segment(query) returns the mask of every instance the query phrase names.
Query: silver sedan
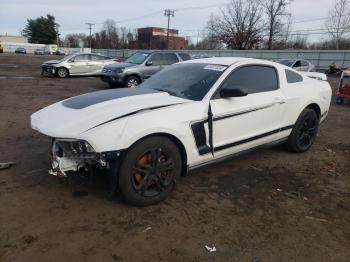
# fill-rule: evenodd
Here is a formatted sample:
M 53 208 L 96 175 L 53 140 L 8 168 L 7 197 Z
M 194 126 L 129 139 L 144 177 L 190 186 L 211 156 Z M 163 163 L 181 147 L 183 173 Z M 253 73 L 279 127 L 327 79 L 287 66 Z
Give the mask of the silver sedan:
M 310 72 L 316 72 L 316 66 L 309 62 L 309 61 L 301 59 L 280 59 L 276 61 L 276 62 L 287 66 L 292 68 L 297 71 Z
M 69 55 L 60 60 L 53 60 L 44 62 L 41 67 L 42 71 L 42 75 L 47 74 L 56 76 L 62 78 L 69 76 L 90 75 L 100 75 L 104 66 L 110 64 L 117 63 L 117 61 L 110 57 L 104 56 L 99 54 L 89 53 L 79 53 L 77 54 Z

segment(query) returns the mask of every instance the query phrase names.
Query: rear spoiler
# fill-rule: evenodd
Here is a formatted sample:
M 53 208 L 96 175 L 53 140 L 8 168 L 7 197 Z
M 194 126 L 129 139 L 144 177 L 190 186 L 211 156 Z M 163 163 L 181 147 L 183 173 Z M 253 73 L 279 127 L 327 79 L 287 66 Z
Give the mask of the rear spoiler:
M 327 81 L 327 75 L 323 73 L 311 72 L 300 72 L 301 74 L 310 78 L 319 80 L 323 81 Z

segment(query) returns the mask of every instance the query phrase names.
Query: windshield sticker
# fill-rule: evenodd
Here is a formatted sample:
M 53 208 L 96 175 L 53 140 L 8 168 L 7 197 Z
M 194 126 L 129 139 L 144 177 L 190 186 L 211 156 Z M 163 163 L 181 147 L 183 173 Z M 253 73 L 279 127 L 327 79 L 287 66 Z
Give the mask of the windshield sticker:
M 227 67 L 219 65 L 208 65 L 204 67 L 204 69 L 209 70 L 220 71 L 220 72 L 224 71 Z

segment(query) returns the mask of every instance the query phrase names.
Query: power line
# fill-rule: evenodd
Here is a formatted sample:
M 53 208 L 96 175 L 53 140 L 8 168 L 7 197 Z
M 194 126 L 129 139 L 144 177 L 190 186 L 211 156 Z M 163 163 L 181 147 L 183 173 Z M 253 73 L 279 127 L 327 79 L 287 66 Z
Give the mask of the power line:
M 184 8 L 179 8 L 174 10 L 178 12 L 184 11 L 193 10 L 199 10 L 211 8 L 216 7 L 225 6 L 223 5 L 227 5 L 230 3 L 221 3 L 217 4 L 211 5 L 200 6 L 196 6 Z
M 313 22 L 317 21 L 326 20 L 328 19 L 328 17 L 324 17 L 322 18 L 318 18 L 312 19 L 302 20 L 294 22 L 292 23 L 296 24 L 301 23 Z

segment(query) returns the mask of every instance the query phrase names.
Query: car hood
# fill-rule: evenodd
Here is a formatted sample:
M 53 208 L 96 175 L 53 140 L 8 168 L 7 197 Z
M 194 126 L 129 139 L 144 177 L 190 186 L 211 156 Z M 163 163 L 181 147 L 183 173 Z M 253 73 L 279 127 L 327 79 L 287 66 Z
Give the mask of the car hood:
M 42 64 L 57 64 L 61 62 L 60 60 L 52 60 L 48 61 L 46 61 Z
M 85 94 L 64 100 L 42 109 L 31 116 L 31 128 L 51 137 L 70 138 L 75 138 L 80 134 L 91 129 L 102 125 L 106 123 L 130 116 L 146 110 L 152 110 L 177 104 L 186 103 L 191 101 L 179 97 L 171 96 L 167 93 L 145 88 L 135 88 L 131 89 L 123 89 L 107 90 L 90 93 Z
M 106 68 L 110 69 L 125 68 L 130 67 L 137 66 L 136 64 L 121 62 L 122 63 L 117 63 L 106 66 Z

